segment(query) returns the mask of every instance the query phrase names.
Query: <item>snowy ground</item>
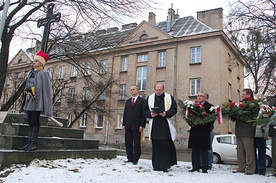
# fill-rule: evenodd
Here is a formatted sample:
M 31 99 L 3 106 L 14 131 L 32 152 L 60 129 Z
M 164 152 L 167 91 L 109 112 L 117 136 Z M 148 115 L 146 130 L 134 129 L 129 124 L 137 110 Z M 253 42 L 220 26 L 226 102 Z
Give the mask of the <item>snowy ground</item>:
M 191 163 L 189 162 L 178 161 L 178 165 L 172 167 L 168 173 L 152 171 L 151 160 L 141 159 L 137 165 L 133 165 L 129 163 L 125 163 L 126 157 L 122 156 L 117 156 L 117 158 L 109 160 L 95 159 L 80 159 L 48 160 L 33 160 L 29 166 L 23 165 L 15 165 L 0 172 L 0 182 L 11 183 L 59 183 L 66 182 L 74 183 L 103 182 L 118 182 L 122 183 L 133 182 L 141 182 L 148 183 L 152 182 L 157 183 L 188 183 L 192 182 L 217 183 L 255 183 L 253 182 L 262 183 L 276 183 L 276 178 L 271 176 L 250 175 L 246 175 L 239 173 L 232 173 L 232 170 L 236 170 L 236 165 L 214 165 L 213 169 L 206 174 L 198 172 L 191 173 L 187 171 L 191 168 Z

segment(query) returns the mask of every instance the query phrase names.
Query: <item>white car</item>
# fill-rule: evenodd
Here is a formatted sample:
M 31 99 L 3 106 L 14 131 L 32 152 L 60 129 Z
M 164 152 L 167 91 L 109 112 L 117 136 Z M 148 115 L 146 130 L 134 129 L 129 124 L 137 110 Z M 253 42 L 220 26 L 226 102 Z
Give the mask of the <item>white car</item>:
M 237 162 L 237 149 L 236 136 L 233 134 L 227 134 L 223 135 L 215 135 L 212 143 L 213 153 L 213 163 L 235 162 Z M 272 164 L 271 145 L 271 139 L 267 140 L 266 160 L 266 167 L 270 167 Z

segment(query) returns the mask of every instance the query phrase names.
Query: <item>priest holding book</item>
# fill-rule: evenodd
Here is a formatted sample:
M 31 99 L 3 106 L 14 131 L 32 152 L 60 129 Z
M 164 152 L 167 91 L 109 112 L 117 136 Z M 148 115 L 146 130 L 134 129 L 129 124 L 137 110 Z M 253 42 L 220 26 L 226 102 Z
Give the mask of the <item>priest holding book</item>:
M 147 99 L 144 105 L 143 110 L 146 117 L 150 119 L 149 124 L 149 138 L 151 139 L 152 147 L 152 163 L 154 171 L 160 171 L 167 172 L 170 167 L 177 164 L 176 151 L 175 146 L 173 142 L 175 140 L 176 134 L 175 128 L 173 126 L 170 118 L 174 116 L 177 112 L 177 105 L 173 97 L 169 94 L 164 92 L 164 85 L 161 83 L 157 83 L 154 88 L 156 93 L 151 94 Z

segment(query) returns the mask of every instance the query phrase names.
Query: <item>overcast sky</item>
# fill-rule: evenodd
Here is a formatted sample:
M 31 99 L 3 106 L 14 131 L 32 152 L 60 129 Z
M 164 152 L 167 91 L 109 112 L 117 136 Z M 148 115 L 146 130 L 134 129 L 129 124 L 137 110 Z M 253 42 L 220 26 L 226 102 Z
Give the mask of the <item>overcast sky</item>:
M 175 11 L 182 17 L 188 16 L 192 16 L 196 17 L 196 12 L 206 10 L 218 8 L 223 8 L 225 15 L 227 12 L 227 3 L 229 0 L 192 0 L 193 1 L 185 0 L 155 0 L 160 5 L 158 5 L 153 9 L 146 10 L 147 13 L 145 13 L 139 17 L 135 18 L 137 19 L 129 20 L 125 20 L 124 24 L 132 23 L 134 22 L 138 24 L 142 22 L 144 20 L 148 21 L 148 14 L 149 12 L 153 12 L 156 16 L 156 22 L 165 21 L 167 18 L 168 9 L 172 6 Z M 14 39 L 11 45 L 10 52 L 9 60 L 11 60 L 20 49 L 23 49 L 24 51 L 28 48 L 32 47 L 35 43 L 27 42 L 20 42 L 20 40 L 16 39 Z M 43 28 L 40 28 L 41 32 L 42 35 L 43 32 Z M 235 0 L 230 0 L 231 1 L 233 2 Z

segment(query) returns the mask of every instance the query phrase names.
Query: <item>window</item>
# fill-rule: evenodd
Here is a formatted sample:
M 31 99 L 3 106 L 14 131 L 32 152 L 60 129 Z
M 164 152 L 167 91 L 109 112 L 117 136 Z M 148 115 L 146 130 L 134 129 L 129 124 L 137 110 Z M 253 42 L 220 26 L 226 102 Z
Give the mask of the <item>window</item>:
M 108 69 L 108 60 L 102 60 L 101 63 L 100 74 L 102 74 L 107 73 Z
M 48 68 L 47 71 L 49 72 L 50 78 L 51 79 L 53 79 L 53 68 Z
M 86 88 L 83 88 L 83 99 L 84 101 L 89 100 L 90 96 L 90 89 L 88 87 L 84 87 Z
M 106 91 L 102 91 L 104 92 L 99 96 L 99 100 L 105 100 L 106 98 Z
M 122 66 L 121 71 L 127 71 L 128 69 L 128 57 L 123 57 L 122 60 Z
M 201 79 L 197 78 L 192 78 L 194 79 L 190 79 L 190 95 L 192 96 L 196 96 L 201 89 Z
M 86 127 L 87 121 L 87 115 L 88 114 L 84 113 L 81 118 L 81 122 L 80 127 Z
M 148 39 L 148 35 L 147 34 L 143 34 L 140 38 L 140 40 L 144 40 Z
M 75 97 L 75 88 L 69 88 L 69 96 L 68 100 L 71 102 L 73 102 Z
M 98 114 L 97 116 L 96 114 L 96 128 L 103 128 L 103 126 L 104 116 L 102 114 Z
M 147 72 L 147 67 L 145 66 L 141 66 L 143 67 L 138 67 L 137 70 L 137 83 L 136 81 L 139 90 L 145 91 L 146 90 L 146 86 Z
M 121 130 L 123 123 L 123 114 L 118 114 L 117 123 L 117 128 L 120 128 Z
M 231 66 L 231 56 L 229 52 L 228 55 L 227 62 L 228 66 L 228 70 L 231 72 L 232 71 Z
M 239 88 L 237 91 L 238 97 L 238 101 L 240 101 L 242 99 L 240 98 L 241 94 Z
M 60 66 L 59 69 L 59 79 L 63 79 L 65 74 L 65 66 Z
M 90 63 L 86 63 L 86 75 L 91 75 L 92 73 L 92 64 Z
M 70 125 L 72 122 L 72 114 L 68 114 L 67 117 L 68 121 L 68 125 Z
M 8 101 L 9 97 L 8 93 L 5 93 L 3 102 L 6 103 Z
M 201 47 L 193 47 L 189 50 L 191 50 L 191 62 L 192 64 L 197 63 L 201 63 Z
M 16 74 L 17 78 L 18 79 L 22 78 L 22 73 L 21 72 L 17 72 Z
M 231 136 L 227 137 L 223 137 L 217 138 L 218 142 L 221 143 L 228 144 L 232 144 Z
M 126 84 L 122 84 L 121 86 L 120 84 L 120 94 L 119 99 L 123 99 L 122 100 L 126 98 Z
M 73 64 L 72 69 L 71 77 L 77 77 L 78 73 L 78 68 L 75 64 L 74 66 Z
M 57 102 L 61 102 L 62 96 L 62 91 L 61 89 L 58 93 L 57 98 Z
M 166 52 L 164 51 L 160 52 L 159 53 L 159 58 L 158 63 L 158 67 L 165 67 L 166 65 Z
M 233 101 L 231 100 L 232 98 L 231 94 L 232 92 L 232 88 L 231 83 L 228 83 L 228 97 L 229 101 Z
M 240 67 L 238 62 L 237 65 L 237 78 L 240 79 Z
M 7 82 L 6 83 L 7 85 L 11 84 L 12 79 L 12 75 L 10 74 L 8 74 L 7 77 Z
M 12 106 L 12 108 L 11 112 L 14 113 L 16 112 L 16 103 L 14 102 Z
M 138 62 L 144 62 L 148 61 L 148 54 L 141 54 L 143 55 L 138 55 Z

